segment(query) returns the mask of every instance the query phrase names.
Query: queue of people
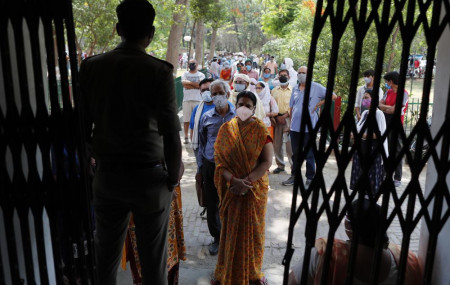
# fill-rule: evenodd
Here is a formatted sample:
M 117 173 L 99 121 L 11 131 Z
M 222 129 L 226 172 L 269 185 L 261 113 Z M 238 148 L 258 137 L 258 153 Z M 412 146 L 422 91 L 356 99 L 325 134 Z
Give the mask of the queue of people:
M 172 65 L 144 53 L 153 38 L 155 10 L 147 0 L 123 0 L 116 9 L 118 17 L 117 32 L 123 41 L 112 51 L 83 60 L 80 69 L 81 104 L 90 155 L 96 162 L 97 170 L 94 176 L 93 189 L 96 233 L 95 238 L 98 277 L 101 284 L 116 284 L 116 276 L 123 252 L 123 260 L 131 263 L 134 284 L 178 284 L 179 262 L 185 259 L 180 182 L 184 169 L 181 159 L 180 124 L 178 119 Z M 210 254 L 219 255 L 211 284 L 269 284 L 262 271 L 265 234 L 265 218 L 269 186 L 269 170 L 275 153 L 277 167 L 272 174 L 285 172 L 284 147 L 292 170 L 298 169 L 297 160 L 302 146 L 306 147 L 310 142 L 309 134 L 318 122 L 320 106 L 324 103 L 326 88 L 317 82 L 312 82 L 307 109 L 311 124 L 302 129 L 303 111 L 307 71 L 306 65 L 294 72 L 292 59 L 285 58 L 279 67 L 272 56 L 266 56 L 266 64 L 245 59 L 240 53 L 235 62 L 223 62 L 223 69 L 215 65 L 214 76 L 222 79 L 208 79 L 199 71 L 195 60 L 189 60 L 189 70 L 181 76 L 184 89 L 183 109 L 184 143 L 192 142 L 197 164 L 196 178 L 205 190 L 208 228 L 213 240 L 208 249 Z M 373 91 L 374 72 L 366 71 L 364 93 L 360 96 L 357 130 L 362 140 L 376 141 L 383 136 L 387 125 L 392 120 L 397 101 L 402 102 L 402 123 L 408 100 L 408 93 L 404 90 L 402 100 L 397 100 L 399 76 L 395 71 L 384 75 L 387 91 L 380 100 L 378 109 L 373 108 L 373 99 L 381 96 Z M 349 214 L 347 228 L 359 232 L 356 241 L 363 254 L 357 256 L 358 263 L 366 265 L 373 251 L 373 237 L 380 234 L 380 229 L 363 229 L 362 224 L 373 224 L 371 219 L 378 220 L 378 207 L 371 201 L 369 206 L 364 206 L 362 215 Z M 367 195 L 378 194 L 384 173 L 381 156 L 377 156 L 369 172 L 369 185 L 364 187 Z M 383 252 L 380 280 L 391 280 L 398 252 Z M 325 240 L 316 247 L 315 258 L 308 276 L 319 281 Z M 356 190 L 362 174 L 360 162 L 367 154 L 360 152 L 354 159 L 351 183 Z M 311 146 L 306 156 L 306 189 L 315 175 L 315 158 Z M 289 281 L 298 284 L 303 266 L 296 266 Z M 337 258 L 349 251 L 348 243 L 337 242 Z M 355 277 L 363 284 L 368 280 L 364 270 L 356 269 Z M 395 186 L 401 185 L 401 163 L 394 176 Z M 391 150 L 385 140 L 382 149 L 388 157 L 388 150 L 398 152 L 399 148 Z M 333 268 L 343 272 L 345 264 L 336 261 Z M 281 184 L 288 186 L 293 184 L 293 171 L 290 178 Z M 376 143 L 364 148 L 370 152 L 376 150 Z M 336 280 L 344 280 L 346 275 L 338 275 Z M 410 270 L 416 270 L 412 261 Z M 261 74 L 256 72 L 259 63 Z M 332 93 L 332 101 L 337 95 Z
M 210 254 L 219 256 L 212 284 L 240 284 L 233 280 L 245 280 L 245 284 L 267 284 L 267 280 L 262 275 L 260 262 L 264 247 L 254 248 L 262 242 L 258 239 L 264 236 L 264 223 L 257 217 L 264 217 L 267 200 L 267 174 L 272 162 L 272 152 L 278 167 L 272 173 L 277 174 L 285 172 L 284 149 L 286 149 L 292 173 L 289 179 L 281 183 L 286 186 L 294 184 L 294 172 L 299 152 L 304 93 L 306 85 L 307 67 L 302 65 L 295 74 L 297 83 L 294 87 L 290 87 L 291 75 L 288 69 L 278 70 L 277 85 L 271 92 L 266 80 L 254 81 L 245 74 L 239 72 L 234 78 L 234 91 L 230 91 L 230 86 L 222 80 L 212 81 L 210 88 L 212 98 L 227 110 L 216 108 L 205 113 L 199 124 L 199 145 L 201 150 L 196 153 L 197 161 L 203 168 L 203 184 L 207 198 L 208 227 L 213 240 L 209 247 Z M 378 194 L 385 174 L 382 156 L 379 152 L 372 161 L 367 177 L 362 178 L 363 170 L 360 162 L 369 159 L 378 147 L 378 138 L 381 138 L 386 130 L 386 115 L 391 115 L 395 100 L 393 92 L 389 92 L 380 99 L 380 109 L 375 109 L 375 121 L 370 121 L 373 92 L 374 70 L 364 72 L 365 85 L 358 89 L 357 99 L 362 113 L 356 115 L 357 121 L 357 131 L 361 138 L 361 152 L 355 152 L 352 166 L 350 186 L 352 190 L 365 188 L 365 196 Z M 324 103 L 326 88 L 318 83 L 312 81 L 308 106 L 311 125 L 304 130 L 302 144 L 304 148 L 310 143 L 309 134 L 318 122 L 320 106 Z M 306 156 L 306 173 L 305 188 L 309 187 L 315 174 L 315 160 L 311 145 Z M 246 231 L 240 232 L 240 227 L 247 222 L 244 218 L 249 218 L 262 227 L 254 229 L 253 236 Z M 398 73 L 392 72 L 385 75 L 386 84 L 395 88 L 398 81 Z M 252 199 L 243 200 L 239 195 L 249 195 L 259 201 L 260 209 L 256 207 Z M 259 139 L 246 140 L 251 135 L 256 136 L 262 126 L 266 130 Z M 384 140 L 381 145 L 385 155 L 389 157 L 388 140 Z M 248 158 L 251 153 L 255 160 L 249 168 L 244 158 Z M 252 175 L 261 164 L 266 174 Z M 265 152 L 261 144 L 265 137 L 265 144 L 270 144 L 270 151 Z M 264 108 L 262 115 L 257 115 L 258 103 Z M 368 128 L 371 128 L 372 144 L 368 144 Z M 251 92 L 249 88 L 250 82 L 254 82 L 256 93 Z M 407 94 L 405 98 L 403 109 L 407 107 Z M 336 94 L 332 93 L 332 100 L 336 99 Z M 255 217 L 251 218 L 251 213 L 258 213 Z M 250 132 L 247 126 L 253 125 Z M 250 256 L 241 255 L 250 252 Z M 239 70 L 241 63 L 236 63 Z M 214 99 L 218 94 L 221 98 Z M 363 96 L 358 95 L 363 91 Z

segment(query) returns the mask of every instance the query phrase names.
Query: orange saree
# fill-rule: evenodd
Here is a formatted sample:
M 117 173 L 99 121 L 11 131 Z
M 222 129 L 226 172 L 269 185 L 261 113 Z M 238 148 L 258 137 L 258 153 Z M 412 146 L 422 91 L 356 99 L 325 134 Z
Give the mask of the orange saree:
M 255 167 L 262 150 L 270 135 L 264 123 L 258 119 L 240 128 L 236 117 L 220 128 L 214 147 L 216 168 L 214 180 L 220 200 L 220 217 L 222 225 L 218 258 L 214 277 L 222 285 L 247 285 L 251 282 L 259 280 L 263 277 L 262 268 L 264 250 L 265 228 L 265 217 L 269 183 L 267 174 L 258 180 L 253 182 L 253 188 L 244 196 L 234 194 L 228 191 L 230 185 L 223 176 L 223 171 L 226 169 L 238 178 L 245 178 Z

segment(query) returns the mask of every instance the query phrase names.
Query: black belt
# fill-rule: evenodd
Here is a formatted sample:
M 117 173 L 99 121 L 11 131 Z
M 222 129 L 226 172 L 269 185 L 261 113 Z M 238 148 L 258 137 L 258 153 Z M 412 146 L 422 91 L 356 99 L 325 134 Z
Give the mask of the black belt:
M 141 169 L 156 168 L 163 167 L 163 163 L 160 161 L 154 161 L 152 162 L 145 162 L 141 163 L 129 162 L 98 162 L 97 165 L 97 170 L 102 171 L 112 171 L 137 170 Z

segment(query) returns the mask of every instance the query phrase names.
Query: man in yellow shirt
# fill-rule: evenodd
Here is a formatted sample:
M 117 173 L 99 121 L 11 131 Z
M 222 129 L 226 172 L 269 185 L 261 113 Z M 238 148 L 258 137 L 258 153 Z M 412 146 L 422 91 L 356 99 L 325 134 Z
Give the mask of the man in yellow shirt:
M 285 145 L 288 159 L 292 169 L 293 164 L 292 159 L 292 150 L 290 140 L 288 135 L 290 127 L 289 107 L 289 103 L 292 92 L 292 89 L 289 85 L 289 72 L 286 70 L 279 70 L 279 76 L 280 86 L 275 87 L 272 91 L 272 95 L 276 101 L 278 105 L 279 109 L 279 115 L 275 117 L 276 123 L 274 126 L 274 136 L 273 141 L 274 151 L 276 162 L 278 167 L 272 173 L 277 174 L 285 170 L 284 154 L 283 147 L 284 143 Z M 290 173 L 293 174 L 293 169 Z

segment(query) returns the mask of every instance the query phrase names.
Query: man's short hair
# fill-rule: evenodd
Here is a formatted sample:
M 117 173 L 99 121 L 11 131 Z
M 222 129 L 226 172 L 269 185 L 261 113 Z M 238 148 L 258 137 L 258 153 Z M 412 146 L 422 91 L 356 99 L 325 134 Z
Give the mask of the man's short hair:
M 396 85 L 398 85 L 399 79 L 399 73 L 397 71 L 394 71 L 386 73 L 383 77 L 386 81 L 391 81 Z
M 375 74 L 375 71 L 373 69 L 369 69 L 369 70 L 364 71 L 363 76 L 366 77 L 372 76 L 372 78 Z
M 222 86 L 222 87 L 227 93 L 230 92 L 229 86 L 225 81 L 218 79 L 212 82 L 210 86 L 210 90 L 212 90 L 214 86 L 218 85 Z
M 152 29 L 155 16 L 155 11 L 152 5 L 146 0 L 124 0 L 117 6 L 116 11 L 118 19 L 121 29 L 121 35 L 127 40 L 132 41 L 136 41 L 141 39 L 151 34 Z
M 280 72 L 286 72 L 289 76 L 289 71 L 286 69 L 281 69 L 283 70 L 279 70 L 278 74 L 282 73 Z
M 209 83 L 207 82 L 212 82 L 215 80 L 211 78 L 206 78 L 202 80 L 199 82 L 199 87 L 200 87 L 204 84 Z

